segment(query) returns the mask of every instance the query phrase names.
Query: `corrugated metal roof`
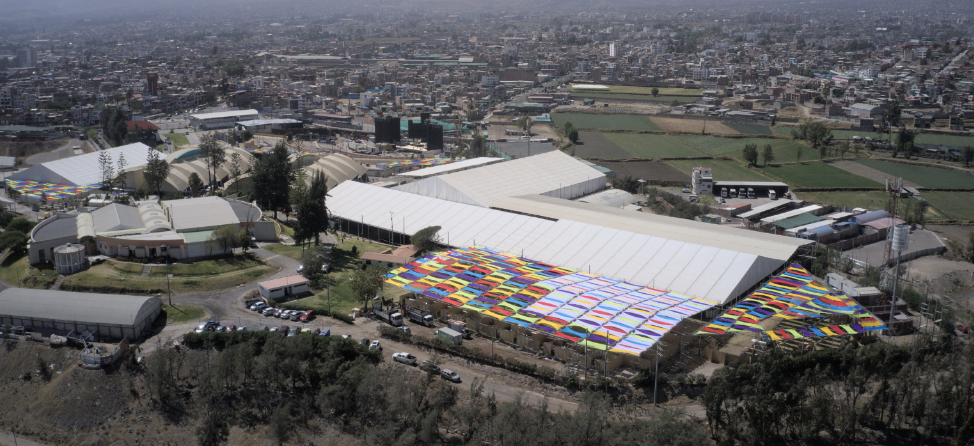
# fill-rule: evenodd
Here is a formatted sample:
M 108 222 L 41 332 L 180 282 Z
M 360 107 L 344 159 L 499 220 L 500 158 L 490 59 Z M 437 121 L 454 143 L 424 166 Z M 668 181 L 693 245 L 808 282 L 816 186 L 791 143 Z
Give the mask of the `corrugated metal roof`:
M 761 223 L 772 223 L 783 220 L 799 215 L 816 211 L 823 208 L 819 205 L 811 205 L 779 214 L 770 216 L 765 218 L 761 219 Z
M 173 227 L 177 232 L 186 232 L 194 230 L 204 230 L 226 225 L 240 225 L 235 212 L 226 200 L 220 197 L 201 197 L 197 198 L 162 201 L 163 205 L 167 207 Z
M 68 292 L 64 291 L 9 288 L 0 292 L 0 314 L 21 317 L 102 324 L 133 325 L 142 318 L 148 317 L 157 309 L 161 307 L 161 301 L 154 297 Z
M 335 216 L 404 234 L 411 234 L 430 226 L 441 226 L 441 239 L 451 246 L 481 246 L 640 285 L 656 287 L 717 302 L 724 302 L 745 292 L 783 264 L 802 245 L 808 241 L 635 212 L 596 205 L 561 200 L 570 207 L 556 210 L 573 218 L 552 220 L 448 201 L 355 182 L 345 182 L 330 192 L 329 208 Z M 709 227 L 710 233 L 695 225 Z M 529 210 L 531 201 L 523 201 Z
M 396 176 L 408 177 L 416 179 L 420 179 L 438 175 L 442 175 L 492 164 L 504 161 L 503 158 L 487 157 L 479 157 L 470 159 L 458 161 L 452 163 L 424 168 L 399 174 Z
M 113 203 L 98 209 L 94 210 L 91 214 L 94 224 L 94 232 L 99 233 L 112 232 L 126 230 L 131 230 L 144 229 L 145 225 L 137 207 L 122 205 L 117 203 Z
M 787 206 L 793 203 L 802 203 L 800 201 L 781 199 L 755 207 L 749 211 L 739 215 L 740 218 L 747 219 L 757 216 L 765 212 L 771 211 L 778 208 Z
M 51 240 L 68 236 L 77 236 L 78 227 L 76 221 L 77 215 L 57 214 L 53 220 L 40 222 L 36 228 L 32 230 L 32 241 L 38 242 Z
M 774 226 L 787 230 L 792 228 L 805 225 L 823 220 L 823 218 L 809 213 L 806 213 L 798 215 L 785 219 L 774 222 Z
M 314 164 L 305 168 L 305 181 L 310 185 L 315 171 L 322 171 L 326 177 L 326 183 L 329 189 L 336 187 L 340 183 L 359 177 L 367 172 L 366 168 L 356 161 L 346 156 L 339 154 L 333 154 L 319 158 Z

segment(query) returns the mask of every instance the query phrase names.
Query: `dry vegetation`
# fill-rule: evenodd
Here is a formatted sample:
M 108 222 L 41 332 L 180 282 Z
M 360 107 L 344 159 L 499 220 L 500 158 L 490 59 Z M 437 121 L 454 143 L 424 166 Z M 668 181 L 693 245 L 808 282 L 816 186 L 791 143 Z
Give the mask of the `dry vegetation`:
M 716 121 L 711 121 L 675 118 L 667 118 L 655 116 L 650 119 L 656 123 L 659 127 L 668 132 L 694 133 L 701 134 L 705 132 L 707 134 L 738 134 L 740 133 Z

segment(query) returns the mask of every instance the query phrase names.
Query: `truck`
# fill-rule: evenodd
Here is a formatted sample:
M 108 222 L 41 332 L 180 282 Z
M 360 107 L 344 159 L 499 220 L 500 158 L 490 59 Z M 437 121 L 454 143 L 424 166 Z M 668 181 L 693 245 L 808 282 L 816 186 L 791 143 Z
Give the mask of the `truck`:
M 436 338 L 446 342 L 452 343 L 456 345 L 461 345 L 463 337 L 460 333 L 452 329 L 448 328 L 439 328 L 436 333 Z
M 433 326 L 434 320 L 431 314 L 418 309 L 409 309 L 407 312 L 409 319 L 421 325 L 429 327 Z
M 447 326 L 451 329 L 463 335 L 462 336 L 467 339 L 472 339 L 472 332 L 465 327 L 465 323 L 457 321 L 451 320 L 447 320 Z
M 402 314 L 395 310 L 383 310 L 378 308 L 373 310 L 373 312 L 377 318 L 386 322 L 393 326 L 397 327 L 403 325 L 403 318 Z
M 737 198 L 737 189 L 733 188 L 731 188 L 729 192 L 730 199 L 731 198 Z
M 769 193 L 769 197 L 771 200 L 775 200 L 777 199 L 777 195 L 775 190 L 773 189 L 771 189 Z
M 722 188 L 721 189 L 721 197 L 724 198 L 728 198 L 728 191 L 726 187 Z
M 752 199 L 756 198 L 755 192 L 754 189 L 749 187 L 748 189 L 747 187 L 747 198 Z

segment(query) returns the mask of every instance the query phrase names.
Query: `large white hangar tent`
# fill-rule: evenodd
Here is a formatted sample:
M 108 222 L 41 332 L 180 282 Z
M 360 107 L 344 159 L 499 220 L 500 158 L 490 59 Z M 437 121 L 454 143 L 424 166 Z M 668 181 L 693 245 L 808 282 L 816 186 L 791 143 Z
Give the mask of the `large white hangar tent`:
M 598 192 L 606 187 L 606 178 L 605 174 L 568 155 L 556 150 L 551 152 L 501 163 L 492 164 L 473 169 L 431 177 L 398 186 L 393 189 L 415 194 L 483 207 L 489 207 L 495 201 L 505 197 L 527 194 L 536 194 L 568 199 L 572 199 Z
M 443 242 L 454 247 L 482 246 L 548 263 L 725 304 L 743 294 L 786 263 L 799 248 L 808 241 L 742 230 L 724 230 L 713 225 L 697 226 L 686 220 L 659 216 L 641 220 L 638 216 L 628 220 L 602 205 L 566 202 L 562 217 L 549 210 L 544 218 L 453 202 L 355 182 L 345 182 L 330 192 L 329 208 L 343 229 L 352 233 L 374 231 L 378 239 L 388 239 L 390 232 L 408 235 L 428 226 L 440 226 Z M 620 209 L 618 213 L 639 214 Z
M 8 177 L 10 180 L 31 181 L 66 186 L 88 186 L 102 182 L 99 158 L 102 154 L 106 154 L 111 158 L 113 165 L 116 169 L 119 158 L 124 157 L 127 168 L 139 167 L 146 164 L 149 151 L 155 150 L 143 143 L 134 143 L 105 150 L 47 162 L 29 168 Z

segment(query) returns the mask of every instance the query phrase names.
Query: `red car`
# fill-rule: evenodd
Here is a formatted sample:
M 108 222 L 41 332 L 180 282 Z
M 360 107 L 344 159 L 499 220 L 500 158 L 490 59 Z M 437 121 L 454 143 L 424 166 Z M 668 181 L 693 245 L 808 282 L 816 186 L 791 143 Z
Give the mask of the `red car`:
M 303 322 L 307 322 L 313 319 L 314 318 L 313 311 L 314 310 L 308 310 L 300 317 L 300 321 Z
M 966 334 L 969 333 L 969 329 L 966 325 L 961 323 L 957 323 L 956 326 L 957 330 L 958 330 L 961 332 Z

